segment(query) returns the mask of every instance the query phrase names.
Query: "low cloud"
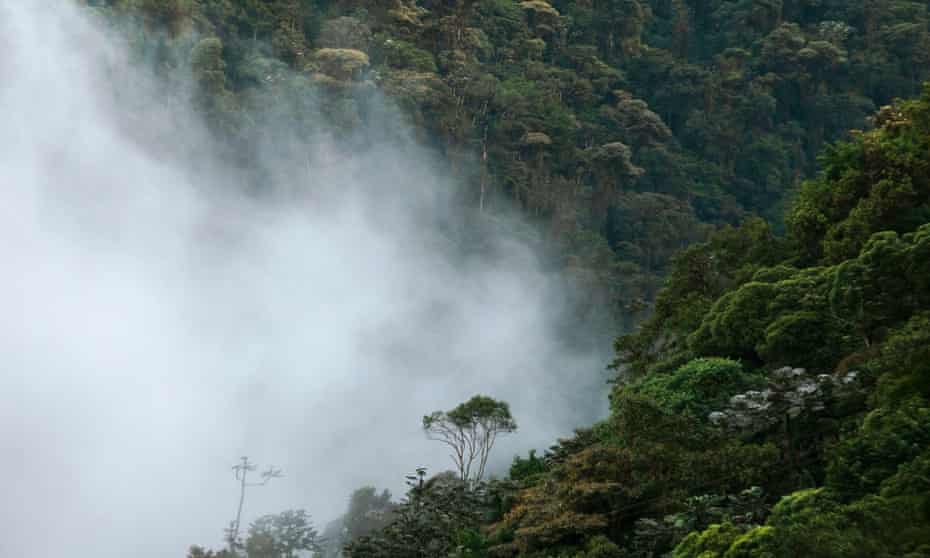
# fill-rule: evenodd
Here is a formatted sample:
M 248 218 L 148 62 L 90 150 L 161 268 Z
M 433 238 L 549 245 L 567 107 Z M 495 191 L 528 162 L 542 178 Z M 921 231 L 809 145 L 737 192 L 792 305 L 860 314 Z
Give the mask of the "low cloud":
M 440 174 L 432 154 L 410 142 L 369 142 L 351 150 L 324 135 L 262 156 L 273 177 L 265 195 L 249 194 L 244 181 L 215 154 L 207 133 L 192 112 L 171 98 L 118 40 L 69 2 L 17 2 L 0 4 L 0 242 L 4 258 L 0 284 L 0 470 L 7 491 L 0 506 L 0 555 L 30 557 L 69 555 L 81 558 L 181 556 L 190 543 L 217 545 L 236 508 L 236 487 L 230 468 L 241 455 L 283 468 L 286 476 L 248 494 L 246 518 L 290 508 L 307 508 L 321 525 L 341 512 L 351 489 L 367 483 L 400 491 L 404 474 L 421 465 L 436 471 L 451 465 L 442 446 L 426 441 L 419 427 L 423 413 L 448 408 L 478 392 L 509 401 L 521 430 L 501 443 L 494 466 L 501 472 L 514 453 L 546 445 L 604 414 L 604 346 L 569 346 L 560 334 L 588 326 L 570 321 L 569 288 L 513 230 L 521 225 L 505 220 L 463 218 L 453 200 L 454 184 Z M 288 138 L 286 131 L 270 128 L 268 137 Z

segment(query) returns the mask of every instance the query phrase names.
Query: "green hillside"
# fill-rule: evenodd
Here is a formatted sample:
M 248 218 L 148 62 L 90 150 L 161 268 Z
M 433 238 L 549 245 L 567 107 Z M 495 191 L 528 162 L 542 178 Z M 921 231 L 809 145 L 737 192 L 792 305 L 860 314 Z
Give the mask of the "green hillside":
M 319 549 L 320 555 L 358 558 L 909 557 L 930 556 L 930 86 L 930 6 L 925 2 L 861 0 L 583 0 L 573 1 L 513 0 L 85 0 L 92 8 L 127 33 L 137 55 L 167 80 L 193 79 L 192 99 L 224 146 L 229 163 L 262 184 L 254 130 L 284 120 L 300 138 L 325 128 L 350 139 L 380 117 L 380 99 L 400 111 L 418 142 L 436 151 L 463 211 L 494 215 L 515 205 L 543 237 L 563 270 L 585 288 L 589 312 L 607 309 L 618 333 L 609 418 L 553 445 L 543 456 L 517 457 L 508 477 L 488 482 L 416 475 L 403 502 L 366 488 L 356 494 L 337 534 Z M 294 556 L 254 534 L 240 550 L 191 550 L 191 556 Z

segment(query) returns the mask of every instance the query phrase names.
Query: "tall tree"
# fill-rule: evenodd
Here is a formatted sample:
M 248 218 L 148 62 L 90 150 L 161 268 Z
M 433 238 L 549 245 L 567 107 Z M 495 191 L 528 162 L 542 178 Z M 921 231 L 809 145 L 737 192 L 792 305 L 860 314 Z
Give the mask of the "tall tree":
M 451 456 L 458 470 L 461 480 L 468 482 L 480 481 L 484 476 L 488 459 L 498 435 L 514 432 L 517 428 L 516 422 L 511 415 L 508 403 L 482 395 L 477 395 L 449 411 L 436 411 L 429 415 L 423 417 L 422 425 L 429 439 L 442 442 L 450 447 L 453 452 Z

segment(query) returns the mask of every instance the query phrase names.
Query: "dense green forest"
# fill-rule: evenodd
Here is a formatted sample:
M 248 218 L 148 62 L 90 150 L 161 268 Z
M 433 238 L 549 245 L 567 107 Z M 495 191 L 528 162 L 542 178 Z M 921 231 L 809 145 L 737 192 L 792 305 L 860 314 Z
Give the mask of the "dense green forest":
M 868 115 L 894 98 L 915 96 L 930 73 L 930 17 L 926 3 L 834 0 L 768 1 L 601 0 L 561 2 L 496 0 L 441 2 L 401 0 L 84 0 L 111 14 L 134 18 L 140 30 L 132 40 L 146 59 L 174 77 L 192 70 L 199 86 L 196 101 L 230 143 L 238 163 L 248 166 L 246 139 L 272 117 L 284 118 L 306 135 L 326 120 L 347 134 L 374 118 L 366 101 L 373 88 L 386 93 L 403 109 L 420 140 L 441 152 L 449 173 L 463 183 L 463 204 L 487 211 L 513 200 L 540 225 L 577 279 L 608 295 L 590 305 L 608 308 L 626 330 L 646 315 L 674 254 L 720 223 L 736 224 L 749 215 L 760 215 L 779 227 L 785 199 L 816 167 L 816 155 L 826 143 L 846 136 L 847 130 L 866 127 Z
M 286 120 L 298 136 L 308 137 L 323 124 L 349 134 L 370 124 L 372 96 L 384 94 L 409 123 L 418 141 L 437 150 L 447 173 L 461 185 L 458 202 L 478 214 L 505 211 L 514 204 L 542 231 L 561 268 L 587 289 L 590 310 L 608 309 L 618 333 L 609 418 L 553 445 L 545 454 L 517 457 L 505 479 L 410 475 L 410 492 L 399 503 L 369 487 L 355 492 L 345 516 L 321 538 L 297 512 L 262 519 L 230 551 L 191 550 L 191 556 L 293 556 L 300 548 L 355 558 L 538 557 L 590 558 L 659 557 L 930 556 L 930 87 L 930 6 L 925 2 L 861 0 L 368 0 L 85 0 L 108 20 L 129 26 L 135 51 L 169 80 L 193 79 L 192 97 L 234 164 L 261 184 L 253 131 L 272 119 Z M 274 543 L 285 533 L 303 533 L 291 546 Z M 471 414 L 453 424 L 476 424 Z

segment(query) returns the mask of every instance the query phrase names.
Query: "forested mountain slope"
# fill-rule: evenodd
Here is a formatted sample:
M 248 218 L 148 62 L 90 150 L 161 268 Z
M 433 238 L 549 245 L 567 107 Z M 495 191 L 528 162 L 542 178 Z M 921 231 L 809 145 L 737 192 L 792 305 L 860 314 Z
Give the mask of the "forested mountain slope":
M 930 486 L 926 481 L 930 432 L 930 371 L 927 366 L 930 253 L 930 163 L 930 89 L 919 99 L 884 108 L 875 117 L 876 129 L 825 149 L 820 176 L 805 183 L 787 213 L 787 236 L 777 238 L 761 220 L 722 230 L 677 256 L 654 314 L 637 333 L 617 339 L 618 363 L 628 365 L 632 378 L 613 389 L 611 418 L 579 438 L 585 447 L 551 470 L 545 495 L 541 502 L 527 489 L 523 497 L 530 510 L 541 504 L 588 518 L 556 532 L 555 544 L 572 544 L 605 533 L 628 551 L 590 556 L 655 556 L 671 550 L 674 557 L 825 556 L 927 556 L 930 551 Z M 519 551 L 526 553 L 536 541 L 522 522 L 527 512 L 510 512 L 502 524 L 511 526 Z M 555 471 L 589 471 L 590 490 L 564 484 Z M 543 525 L 558 524 L 560 514 L 549 512 Z M 617 456 L 604 461 L 597 455 L 605 451 Z
M 675 558 L 930 557 L 930 218 L 930 85 L 921 98 L 884 108 L 875 116 L 876 129 L 826 149 L 819 178 L 806 182 L 788 212 L 786 236 L 779 237 L 760 219 L 719 231 L 675 257 L 655 312 L 637 332 L 617 339 L 618 364 L 627 369 L 612 391 L 610 417 L 553 446 L 544 456 L 516 457 L 507 478 L 486 484 L 483 503 L 412 489 L 400 515 L 431 506 L 460 514 L 447 532 L 442 554 L 417 541 L 420 526 L 404 529 L 403 523 L 348 546 L 351 558 L 424 556 L 606 558 L 671 556 Z
M 195 100 L 229 148 L 230 163 L 250 170 L 250 128 L 270 118 L 285 118 L 301 133 L 326 122 L 350 131 L 370 118 L 364 99 L 379 90 L 405 112 L 421 141 L 436 146 L 463 186 L 462 205 L 494 213 L 510 199 L 545 230 L 568 270 L 606 291 L 627 335 L 619 336 L 610 418 L 554 445 L 546 455 L 516 458 L 508 478 L 465 491 L 447 479 L 413 486 L 405 502 L 391 506 L 371 490 L 382 520 L 345 549 L 350 557 L 765 557 L 930 556 L 930 90 L 920 86 L 930 75 L 930 18 L 927 3 L 876 1 L 509 1 L 118 0 L 87 2 L 108 15 L 136 17 L 138 50 L 169 76 L 193 72 Z M 305 97 L 323 100 L 305 108 Z
M 233 143 L 274 114 L 309 130 L 325 119 L 349 131 L 371 118 L 361 100 L 375 87 L 404 109 L 422 141 L 436 147 L 464 188 L 463 203 L 488 212 L 497 209 L 500 195 L 515 201 L 542 226 L 578 278 L 609 292 L 609 306 L 627 328 L 646 314 L 673 252 L 706 235 L 706 224 L 735 223 L 754 213 L 779 223 L 784 197 L 816 168 L 815 155 L 826 142 L 843 137 L 849 129 L 867 127 L 866 116 L 895 97 L 913 96 L 930 73 L 930 19 L 926 3 L 905 1 L 617 0 L 560 1 L 446 0 L 84 0 L 107 13 L 135 18 L 140 28 L 133 39 L 145 57 L 176 77 L 190 67 L 198 83 L 197 99 L 217 129 Z M 310 106 L 305 99 L 311 92 L 326 99 L 321 106 Z M 241 163 L 246 151 L 240 144 L 233 149 Z

